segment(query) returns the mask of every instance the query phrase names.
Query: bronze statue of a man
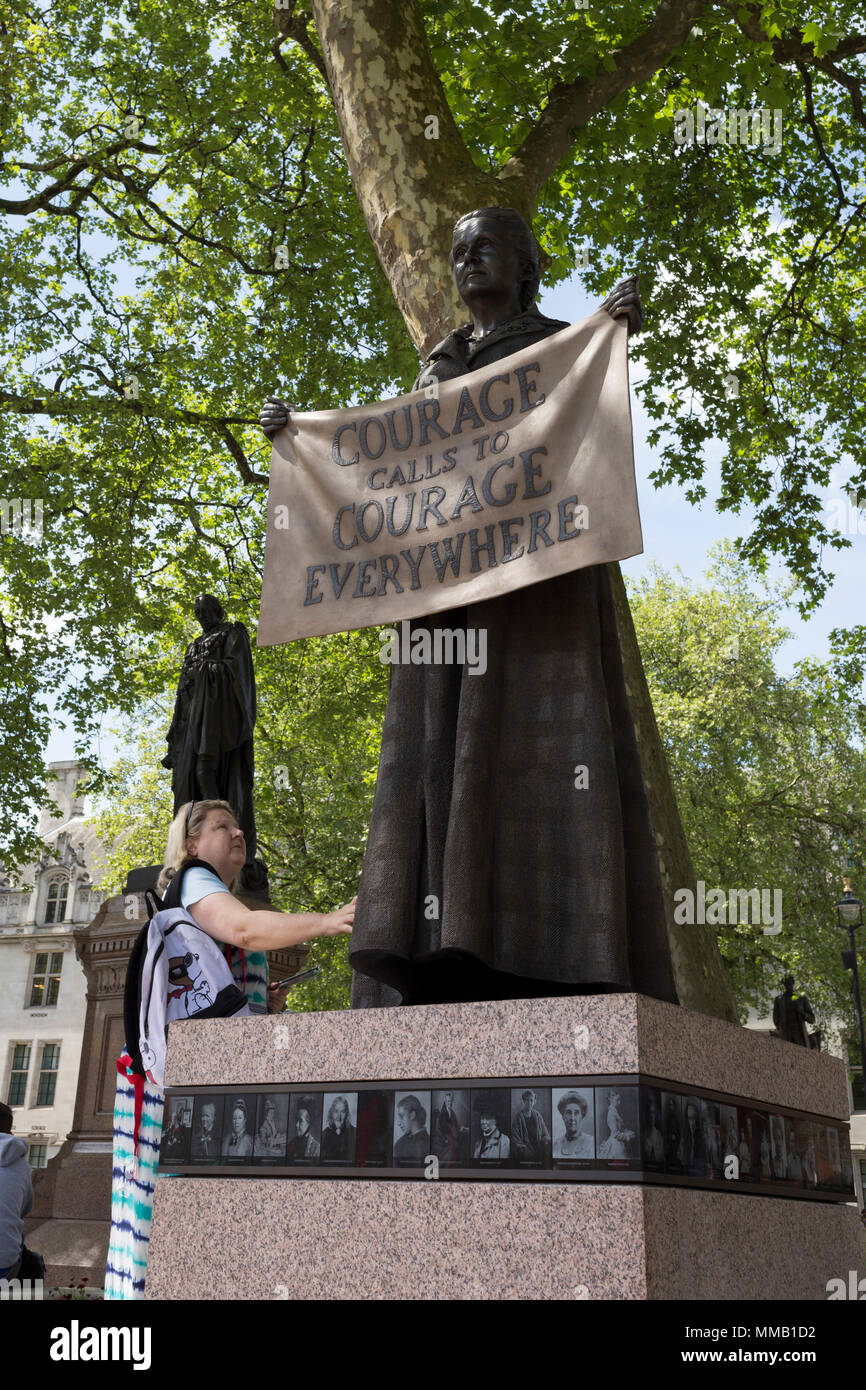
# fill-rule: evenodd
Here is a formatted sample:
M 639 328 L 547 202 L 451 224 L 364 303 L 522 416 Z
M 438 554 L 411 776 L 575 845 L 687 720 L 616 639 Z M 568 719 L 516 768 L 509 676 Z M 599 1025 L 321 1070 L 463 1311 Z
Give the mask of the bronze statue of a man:
M 774 998 L 773 1007 L 773 1019 L 774 1027 L 781 1038 L 795 1045 L 809 1047 L 813 1046 L 806 1024 L 815 1022 L 814 1012 L 808 998 L 804 995 L 794 996 L 794 978 L 789 975 L 783 978 L 783 993 Z
M 486 629 L 488 665 L 483 677 L 453 665 L 392 665 L 375 795 L 350 949 L 353 1007 L 634 991 L 677 1003 L 653 830 L 624 680 L 607 569 L 600 564 L 414 622 L 412 628 Z M 473 319 L 434 347 L 414 390 L 488 366 L 569 326 L 541 315 L 534 302 L 540 280 L 539 248 L 528 225 L 512 208 L 481 208 L 458 219 L 450 259 L 457 288 Z M 603 306 L 637 330 L 643 320 L 634 281 L 625 281 Z M 272 398 L 259 418 L 266 435 L 276 433 L 288 420 L 288 407 Z M 587 768 L 588 780 L 574 776 L 579 766 Z
M 168 751 L 162 765 L 171 769 L 175 813 L 190 800 L 219 799 L 228 800 L 245 835 L 247 856 L 240 884 L 245 892 L 267 897 L 267 878 L 263 863 L 256 859 L 257 837 L 253 804 L 253 733 L 256 716 L 256 691 L 249 636 L 242 622 L 227 622 L 220 602 L 212 595 L 202 594 L 195 599 L 195 614 L 204 631 L 187 646 L 180 675 L 172 723 L 167 735 Z

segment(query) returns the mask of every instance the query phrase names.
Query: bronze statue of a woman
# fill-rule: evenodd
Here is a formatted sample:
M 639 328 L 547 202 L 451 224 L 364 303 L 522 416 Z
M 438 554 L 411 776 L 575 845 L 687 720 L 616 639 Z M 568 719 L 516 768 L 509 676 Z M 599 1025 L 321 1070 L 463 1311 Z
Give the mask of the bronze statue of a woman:
M 350 948 L 354 1007 L 634 991 L 677 1003 L 660 877 L 648 802 L 624 680 L 607 569 L 598 564 L 496 598 L 414 621 L 413 627 L 487 630 L 487 671 L 482 677 L 456 665 L 394 665 L 391 671 L 376 790 Z M 512 208 L 481 208 L 458 219 L 450 259 L 457 288 L 473 319 L 434 347 L 414 390 L 488 366 L 569 326 L 541 315 L 534 302 L 540 280 L 539 249 L 530 228 Z M 627 315 L 631 332 L 643 322 L 634 281 L 625 281 L 603 305 L 614 316 Z M 272 399 L 259 418 L 268 436 L 287 424 L 289 407 Z

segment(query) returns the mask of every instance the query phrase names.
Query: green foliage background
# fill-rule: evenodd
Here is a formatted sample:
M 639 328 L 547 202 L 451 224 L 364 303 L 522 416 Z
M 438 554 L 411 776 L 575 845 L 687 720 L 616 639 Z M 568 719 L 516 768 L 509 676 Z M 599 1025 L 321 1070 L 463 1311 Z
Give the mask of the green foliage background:
M 46 535 L 39 546 L 0 533 L 0 856 L 8 873 L 32 857 L 52 694 L 72 724 L 99 791 L 109 785 L 89 748 L 107 710 L 151 731 L 171 695 L 196 593 L 210 589 L 252 630 L 259 603 L 268 448 L 254 422 L 262 397 L 277 391 L 303 409 L 380 398 L 408 386 L 418 365 L 351 188 L 310 14 L 295 6 L 293 40 L 277 39 L 271 7 L 258 1 L 55 0 L 49 8 L 5 0 L 0 21 L 0 496 L 43 499 Z M 760 574 L 775 555 L 788 564 L 804 612 L 827 592 L 831 551 L 850 543 L 825 523 L 822 497 L 831 478 L 865 492 L 866 358 L 862 56 L 866 49 L 866 6 L 846 0 L 813 17 L 789 0 L 726 0 L 696 8 L 694 29 L 664 47 L 679 5 L 533 0 L 521 7 L 464 0 L 423 0 L 421 10 L 437 70 L 463 140 L 479 170 L 500 171 L 569 83 L 589 91 L 649 34 L 659 60 L 573 131 L 570 149 L 540 189 L 535 226 L 548 254 L 547 284 L 566 279 L 586 249 L 585 286 L 601 298 L 621 275 L 638 269 L 647 313 L 638 390 L 653 422 L 657 482 L 678 483 L 692 500 L 704 498 L 706 444 L 722 441 L 720 509 L 755 515 L 740 552 Z M 863 805 L 855 771 L 866 623 L 833 636 L 834 662 L 782 682 L 772 673 L 779 610 L 754 611 L 729 577 L 725 591 L 743 621 L 748 659 L 714 680 L 662 620 L 694 604 L 670 578 L 667 598 L 638 589 L 639 626 L 699 873 L 709 880 L 751 865 L 768 879 L 799 872 L 779 827 L 793 825 L 806 855 L 799 922 L 816 933 L 824 836 L 860 832 L 841 802 Z M 257 748 L 262 839 L 287 876 L 276 888 L 294 907 L 332 906 L 356 885 L 386 683 L 371 633 L 256 654 L 262 709 Z M 674 112 L 697 104 L 780 110 L 785 134 L 779 152 L 673 141 Z M 164 780 L 140 789 L 132 764 L 112 792 L 113 824 L 144 803 L 152 828 L 135 841 L 137 860 L 156 858 L 167 803 Z M 700 802 L 711 763 L 718 779 L 709 802 Z M 786 790 L 771 781 L 776 749 Z M 819 954 L 833 990 L 845 984 Z M 733 370 L 740 394 L 724 391 Z

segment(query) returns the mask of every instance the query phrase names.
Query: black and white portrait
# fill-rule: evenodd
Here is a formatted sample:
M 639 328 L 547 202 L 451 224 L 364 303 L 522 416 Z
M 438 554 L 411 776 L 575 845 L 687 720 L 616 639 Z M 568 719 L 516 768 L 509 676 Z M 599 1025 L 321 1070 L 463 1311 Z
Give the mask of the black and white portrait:
M 832 1185 L 836 1188 L 842 1187 L 842 1163 L 838 1128 L 832 1126 L 827 1128 L 828 1150 Z
M 765 1112 L 755 1110 L 751 1110 L 750 1115 L 752 1126 L 752 1131 L 757 1153 L 756 1171 L 757 1181 L 762 1182 L 770 1182 L 773 1178 L 771 1155 L 771 1144 L 769 1118 Z
M 468 1166 L 470 1139 L 470 1093 L 467 1089 L 452 1088 L 435 1090 L 432 1093 L 431 1150 L 443 1166 Z
M 371 1090 L 358 1092 L 356 1159 L 357 1166 L 380 1167 L 390 1166 L 393 1140 L 393 1092 L 382 1090 Z
M 595 1118 L 594 1096 L 592 1088 L 552 1088 L 552 1157 L 555 1163 L 575 1164 L 589 1166 L 595 1157 L 594 1122 Z
M 285 1163 L 287 1139 L 289 1100 L 287 1095 L 266 1094 L 258 1096 L 258 1102 L 253 1150 L 254 1158 L 263 1162 L 273 1164 Z
M 412 1092 L 398 1091 L 395 1098 L 393 1155 L 395 1166 L 423 1166 L 425 1159 L 432 1154 L 430 1129 L 431 1093 L 428 1089 Z
M 770 1144 L 772 1177 L 776 1181 L 787 1181 L 787 1149 L 784 1118 L 780 1115 L 770 1114 Z
M 197 1163 L 214 1163 L 220 1159 L 223 1128 L 223 1115 L 225 1098 L 221 1095 L 211 1097 L 198 1095 L 195 1099 L 193 1114 L 193 1129 L 191 1145 L 191 1160 Z
M 807 1120 L 799 1120 L 797 1124 L 802 1156 L 803 1182 L 807 1188 L 814 1188 L 818 1185 L 817 1162 L 817 1143 L 816 1126 L 814 1122 Z
M 235 1094 L 225 1097 L 224 1128 L 221 1149 L 221 1157 L 228 1162 L 249 1161 L 252 1157 L 257 1097 L 253 1095 Z
M 706 1147 L 701 1116 L 701 1101 L 697 1096 L 685 1095 L 681 1097 L 682 1128 L 679 1153 L 679 1158 L 684 1174 L 696 1177 L 707 1177 L 707 1164 Z
M 321 1163 L 354 1164 L 357 1120 L 357 1093 L 353 1091 L 326 1092 L 323 1099 L 323 1117 L 321 1147 Z
M 641 1149 L 644 1165 L 650 1171 L 664 1171 L 665 1153 L 661 1093 L 658 1087 L 641 1086 Z
M 511 1161 L 510 1118 L 510 1092 L 504 1088 L 473 1090 L 472 1095 L 470 1143 L 473 1163 L 482 1166 L 502 1165 Z
M 551 1088 L 525 1086 L 511 1090 L 511 1156 L 515 1166 L 539 1167 L 544 1168 L 550 1165 L 552 1149 Z
M 721 1116 L 721 1109 L 718 1102 L 701 1098 L 701 1123 L 703 1134 L 706 1171 L 704 1177 L 716 1179 L 723 1177 L 723 1142 Z
M 677 1092 L 661 1091 L 662 1117 L 665 1148 L 665 1164 L 667 1172 L 682 1173 L 681 1151 L 682 1127 L 683 1123 L 682 1096 Z
M 595 1116 L 596 1132 L 596 1151 L 598 1159 L 621 1166 L 637 1166 L 639 1155 L 637 1087 L 625 1085 L 610 1087 L 596 1087 L 595 1092 L 596 1112 Z
M 318 1093 L 299 1093 L 292 1094 L 290 1100 L 287 1157 L 289 1164 L 314 1165 L 320 1163 L 322 1122 L 322 1095 Z
M 174 1096 L 167 1099 L 164 1112 L 160 1151 L 160 1163 L 164 1165 L 173 1163 L 181 1164 L 189 1161 L 192 1129 L 193 1100 L 191 1096 Z
M 742 1160 L 740 1150 L 740 1140 L 737 1111 L 736 1107 L 720 1103 L 719 1110 L 719 1124 L 721 1139 L 721 1171 L 717 1176 L 725 1178 L 726 1172 L 730 1172 L 738 1177 L 742 1177 Z M 736 1158 L 736 1166 L 732 1165 L 726 1162 L 731 1157 Z
M 759 1147 L 751 1109 L 740 1106 L 736 1110 L 738 1139 L 739 1177 L 741 1181 L 757 1182 L 759 1178 Z

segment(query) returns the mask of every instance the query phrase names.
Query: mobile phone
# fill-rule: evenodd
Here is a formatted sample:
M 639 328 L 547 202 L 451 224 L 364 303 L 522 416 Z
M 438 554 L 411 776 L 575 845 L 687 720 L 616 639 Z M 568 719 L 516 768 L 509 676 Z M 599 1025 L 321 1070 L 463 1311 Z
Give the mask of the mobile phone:
M 320 967 L 313 967 L 282 980 L 275 982 L 280 988 L 292 987 L 297 984 L 312 978 L 320 972 Z

